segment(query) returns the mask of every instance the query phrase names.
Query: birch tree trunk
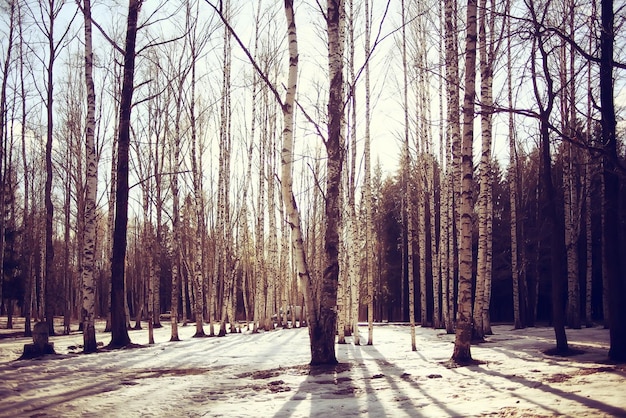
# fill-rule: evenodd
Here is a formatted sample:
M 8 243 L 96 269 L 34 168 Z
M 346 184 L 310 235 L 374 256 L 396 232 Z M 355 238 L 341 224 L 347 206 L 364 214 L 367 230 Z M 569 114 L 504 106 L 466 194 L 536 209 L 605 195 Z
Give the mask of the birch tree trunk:
M 449 322 L 445 325 L 448 333 L 454 332 L 455 314 L 455 285 L 458 269 L 458 247 L 457 242 L 458 206 L 460 199 L 459 191 L 461 183 L 460 164 L 460 148 L 461 140 L 459 111 L 460 107 L 459 90 L 458 46 L 457 31 L 457 0 L 444 0 L 445 44 L 445 57 L 447 92 L 447 112 L 448 134 L 451 148 L 450 167 L 448 179 L 448 288 L 447 293 Z
M 518 200 L 517 191 L 518 185 L 517 170 L 517 155 L 515 135 L 515 122 L 514 115 L 511 111 L 508 116 L 509 163 L 508 177 L 509 190 L 511 227 L 511 267 L 513 299 L 514 329 L 520 329 L 524 327 L 524 321 L 521 314 L 520 305 L 520 278 L 518 262 L 519 261 L 518 238 L 518 222 L 517 218 L 518 206 Z M 509 108 L 513 108 L 512 68 L 511 39 L 511 29 L 510 22 L 507 18 L 507 88 L 508 104 Z
M 402 162 L 403 204 L 402 210 L 403 214 L 402 218 L 405 219 L 405 225 L 407 236 L 407 244 L 406 248 L 407 260 L 408 285 L 409 307 L 409 321 L 411 333 L 411 347 L 412 351 L 416 351 L 415 319 L 415 301 L 414 276 L 413 267 L 414 263 L 413 256 L 413 229 L 411 201 L 410 157 L 409 138 L 409 120 L 408 97 L 408 80 L 407 47 L 406 25 L 407 25 L 405 1 L 402 0 L 401 5 L 402 27 L 402 51 L 403 85 L 404 130 Z
M 91 18 L 91 0 L 84 0 L 83 4 L 85 47 L 85 82 L 87 94 L 87 110 L 85 128 L 86 151 L 87 157 L 85 199 L 84 244 L 81 269 L 82 273 L 82 292 L 83 296 L 82 307 L 83 335 L 83 353 L 95 352 L 97 348 L 95 328 L 95 282 L 94 275 L 96 211 L 97 181 L 97 162 L 94 137 L 96 98 L 93 77 L 92 23 Z
M 265 165 L 266 141 L 267 137 L 265 129 L 260 134 L 259 149 L 259 176 L 257 200 L 257 214 L 255 236 L 256 234 L 256 243 L 255 248 L 256 252 L 255 271 L 255 288 L 254 321 L 254 332 L 260 328 L 263 329 L 265 325 L 262 321 L 262 317 L 265 311 L 265 291 L 266 279 L 265 246 L 265 188 Z M 263 111 L 267 110 L 267 87 L 262 88 L 262 95 Z
M 432 194 L 433 201 L 430 206 L 431 218 L 439 218 L 438 231 L 435 221 L 431 221 L 431 236 L 437 238 L 432 240 L 433 269 L 433 327 L 437 329 L 445 326 L 447 316 L 446 312 L 447 306 L 444 297 L 444 287 L 446 283 L 444 276 L 444 268 L 446 247 L 444 246 L 445 240 L 446 221 L 445 216 L 446 211 L 445 186 L 446 155 L 447 151 L 444 114 L 444 77 L 442 72 L 437 81 L 437 91 L 439 103 L 439 164 L 434 160 L 431 168 Z M 445 69 L 444 48 L 445 35 L 443 33 L 444 26 L 443 15 L 444 2 L 439 2 L 437 9 L 437 21 L 441 34 L 437 43 L 438 55 L 438 64 L 441 69 Z M 439 202 L 435 203 L 437 183 L 435 175 L 438 179 Z
M 314 346 L 318 343 L 316 331 L 314 327 L 318 325 L 318 314 L 311 294 L 314 287 L 307 263 L 302 233 L 300 216 L 293 192 L 292 163 L 293 165 L 294 107 L 297 84 L 298 64 L 298 47 L 296 27 L 293 6 L 293 0 L 285 0 L 284 4 L 288 30 L 289 60 L 289 66 L 286 95 L 282 105 L 284 126 L 283 131 L 283 144 L 281 154 L 281 190 L 285 205 L 288 222 L 291 228 L 291 235 L 297 271 L 305 297 L 307 319 L 311 344 L 312 364 L 316 364 L 319 360 Z M 333 344 L 334 340 L 335 327 L 332 323 Z
M 354 34 L 355 16 L 353 0 L 348 0 L 348 10 L 346 19 L 347 29 L 347 51 L 346 55 L 347 65 L 347 76 L 352 86 L 348 96 L 342 129 L 345 133 L 345 142 L 346 150 L 343 163 L 347 168 L 343 173 L 340 195 L 340 207 L 344 208 L 342 212 L 340 231 L 340 271 L 337 289 L 337 322 L 338 344 L 345 344 L 345 336 L 350 335 L 353 323 L 352 319 L 354 301 L 352 297 L 352 284 L 355 280 L 356 268 L 355 256 L 357 256 L 355 237 L 352 233 L 357 229 L 352 227 L 356 220 L 355 197 L 354 199 L 355 187 L 356 126 L 356 89 L 354 88 L 356 76 L 355 69 L 355 53 Z
M 493 96 L 492 90 L 493 78 L 494 53 L 495 49 L 494 40 L 493 14 L 488 15 L 487 0 L 480 0 L 479 13 L 479 35 L 481 90 L 481 135 L 482 141 L 480 167 L 480 188 L 478 200 L 479 205 L 478 212 L 479 234 L 476 288 L 473 317 L 475 337 L 482 339 L 486 333 L 485 319 L 489 314 L 489 304 L 491 292 L 492 260 L 492 220 L 493 216 L 492 199 L 492 174 L 491 159 Z
M 417 2 L 416 9 L 418 18 L 416 24 L 416 52 L 414 60 L 414 66 L 416 70 L 416 121 L 415 130 L 417 157 L 417 189 L 418 231 L 417 235 L 418 241 L 418 252 L 420 308 L 420 323 L 422 327 L 428 326 L 427 269 L 427 209 L 429 196 L 428 173 L 430 146 L 430 138 L 428 124 L 428 119 L 430 104 L 427 98 L 427 86 L 425 74 L 427 70 L 427 46 L 424 17 L 426 13 L 423 2 Z
M 278 242 L 276 218 L 276 202 L 275 193 L 276 189 L 275 180 L 275 144 L 274 137 L 276 116 L 273 111 L 270 117 L 270 124 L 268 132 L 269 139 L 266 168 L 267 188 L 268 218 L 268 231 L 269 235 L 268 240 L 268 273 L 267 288 L 265 294 L 266 299 L 264 316 L 265 330 L 274 330 L 274 319 L 271 317 L 279 311 L 276 308 L 276 286 L 279 275 L 279 265 Z
M 371 125 L 370 70 L 370 60 L 367 59 L 365 65 L 365 127 L 364 150 L 364 178 L 365 220 L 365 256 L 367 292 L 368 334 L 368 341 L 367 345 L 373 345 L 374 299 L 373 250 L 373 242 L 374 236 L 372 222 L 373 200 L 371 182 L 371 138 L 370 129 Z M 370 54 L 371 17 L 369 0 L 365 0 L 365 53 Z
M 451 131 L 445 117 L 451 113 L 448 108 L 444 114 L 444 94 L 447 101 L 446 106 L 450 106 L 450 89 L 447 77 L 451 70 L 448 61 L 448 46 L 450 34 L 446 23 L 448 18 L 446 11 L 448 6 L 446 2 L 441 2 L 439 8 L 439 22 L 440 28 L 445 29 L 444 34 L 441 38 L 440 53 L 440 66 L 445 69 L 445 77 L 440 77 L 439 87 L 440 109 L 440 156 L 442 168 L 440 172 L 440 202 L 439 206 L 440 226 L 440 256 L 439 260 L 441 284 L 441 317 L 447 333 L 453 333 L 452 322 L 450 315 L 448 289 L 450 280 L 449 271 L 449 241 L 450 235 L 449 228 L 450 220 L 448 214 L 451 201 L 449 193 L 449 185 L 451 154 L 450 149 Z
M 219 273 L 214 277 L 214 281 L 221 278 L 223 293 L 221 322 L 219 336 L 226 335 L 225 322 L 225 316 L 228 311 L 228 306 L 232 301 L 229 292 L 231 285 L 231 263 L 232 230 L 230 223 L 230 175 L 231 147 L 230 119 L 231 111 L 231 33 L 225 26 L 224 31 L 223 66 L 222 92 L 220 110 L 220 131 L 219 135 L 220 143 L 218 175 L 218 202 L 217 225 L 217 258 L 216 263 L 219 268 Z M 224 11 L 226 18 L 230 17 L 231 11 L 228 5 Z M 213 286 L 214 295 L 218 294 L 218 286 Z
M 171 328 L 170 341 L 180 341 L 178 331 L 179 299 L 181 295 L 181 277 L 182 272 L 180 266 L 180 242 L 181 238 L 180 227 L 180 204 L 178 178 L 179 175 L 177 171 L 180 163 L 180 139 L 178 135 L 175 135 L 170 138 L 171 150 L 171 170 L 172 208 L 172 276 L 171 281 L 172 285 L 170 318 Z
M 339 262 L 338 257 L 339 245 L 340 201 L 339 197 L 343 157 L 343 150 L 341 128 L 343 116 L 343 47 L 344 41 L 342 36 L 343 2 L 339 0 L 328 0 L 326 18 L 328 38 L 329 76 L 330 81 L 328 107 L 328 135 L 326 139 L 327 161 L 326 202 L 325 206 L 326 226 L 324 241 L 325 259 L 317 321 L 309 322 L 309 330 L 311 338 L 312 359 L 310 364 L 336 364 L 335 344 L 337 288 L 339 273 Z
M 564 184 L 565 244 L 567 256 L 567 286 L 566 319 L 567 325 L 572 328 L 577 329 L 581 329 L 580 310 L 580 293 L 578 259 L 578 249 L 579 227 L 580 223 L 578 209 L 578 195 L 574 171 L 575 160 L 573 146 L 567 140 L 564 144 L 563 180 Z
M 472 192 L 473 170 L 473 154 L 472 150 L 473 142 L 474 101 L 475 91 L 477 25 L 477 5 L 476 0 L 468 0 L 467 7 L 467 25 L 465 59 L 465 89 L 463 107 L 463 131 L 461 152 L 462 162 L 461 167 L 462 171 L 460 217 L 459 268 L 459 288 L 458 313 L 456 326 L 454 350 L 451 361 L 460 364 L 466 364 L 472 361 L 470 348 L 472 333 L 472 270 L 473 265 L 472 248 L 472 223 L 473 199 Z
M 563 167 L 564 210 L 565 232 L 565 244 L 567 256 L 567 287 L 566 320 L 568 326 L 575 329 L 581 329 L 580 308 L 580 292 L 578 258 L 578 243 L 580 232 L 580 210 L 579 203 L 580 199 L 576 171 L 577 164 L 576 151 L 568 140 L 563 143 Z M 563 41 L 561 49 L 561 116 L 564 131 L 573 141 L 576 135 L 576 106 L 575 89 L 576 77 L 574 65 L 574 50 L 568 51 L 567 45 Z M 564 24 L 564 29 L 574 33 L 573 22 L 574 5 L 567 0 L 564 5 L 567 23 Z
M 203 326 L 204 320 L 204 289 L 203 256 L 204 250 L 202 237 L 205 232 L 204 223 L 204 216 L 201 203 L 202 197 L 201 182 L 200 178 L 201 174 L 198 168 L 197 135 L 196 136 L 195 111 L 194 106 L 190 106 L 190 121 L 192 132 L 190 141 L 191 141 L 192 182 L 193 184 L 193 211 L 195 222 L 194 244 L 195 250 L 190 253 L 194 254 L 192 262 L 192 272 L 193 276 L 192 283 L 194 294 L 194 302 L 193 306 L 196 330 L 193 337 L 197 338 L 206 336 Z M 210 326 L 212 322 L 210 317 Z

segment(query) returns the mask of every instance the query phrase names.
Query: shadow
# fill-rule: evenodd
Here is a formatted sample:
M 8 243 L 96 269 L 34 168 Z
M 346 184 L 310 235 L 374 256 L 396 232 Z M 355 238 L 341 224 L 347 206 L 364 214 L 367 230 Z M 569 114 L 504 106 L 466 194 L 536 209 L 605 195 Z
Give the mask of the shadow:
M 357 400 L 359 393 L 358 387 L 352 384 L 351 371 L 354 365 L 350 363 L 339 363 L 335 365 L 303 365 L 296 368 L 307 376 L 290 398 L 284 401 L 281 408 L 273 416 L 277 418 L 283 418 L 296 415 L 313 417 L 334 416 L 360 415 L 359 404 Z M 283 382 L 278 379 L 276 386 Z
M 404 392 L 396 383 L 395 377 L 407 383 L 410 388 L 422 394 L 428 400 L 422 406 L 434 405 L 442 411 L 437 415 L 452 416 L 462 416 L 466 414 L 462 412 L 453 410 L 446 405 L 445 401 L 432 394 L 421 385 L 405 370 L 400 368 L 392 362 L 385 360 L 383 355 L 376 349 L 375 345 L 367 346 L 368 351 L 376 352 L 382 359 L 373 359 L 377 364 L 393 374 L 385 377 L 390 386 L 396 391 Z M 419 407 L 410 402 L 404 410 L 410 417 L 428 416 L 432 416 L 432 413 L 425 413 L 417 408 Z M 418 355 L 427 362 L 433 365 L 437 365 L 436 363 L 432 363 L 428 360 L 417 350 L 417 352 L 410 352 Z M 404 394 L 408 399 L 415 400 L 415 394 Z M 427 378 L 439 378 L 438 374 L 431 374 Z
M 15 402 L 14 400 L 9 403 L 0 402 L 0 417 L 31 416 L 47 416 L 54 408 L 75 400 L 107 392 L 112 392 L 118 390 L 121 386 L 121 382 L 112 381 L 108 379 L 94 381 L 92 374 L 90 373 L 83 379 L 77 371 L 67 370 L 62 372 L 48 373 L 47 371 L 43 372 L 33 372 L 37 377 L 38 388 L 29 388 L 28 395 L 25 399 Z M 65 385 L 63 389 L 55 390 L 55 393 L 50 393 L 48 386 L 50 382 L 56 381 L 58 379 L 64 379 L 68 381 L 72 381 L 72 385 Z
M 594 409 L 601 413 L 613 416 L 626 416 L 626 409 L 621 408 L 596 400 L 582 396 L 553 387 L 541 381 L 529 379 L 515 375 L 508 375 L 478 366 L 471 369 L 477 373 L 482 373 L 490 376 L 504 379 L 518 383 L 530 388 L 546 392 L 561 398 L 576 402 L 588 408 Z M 549 410 L 558 415 L 560 412 L 549 408 L 544 405 L 540 404 L 535 400 L 525 399 L 525 400 Z M 482 379 L 484 382 L 488 379 Z M 622 374 L 618 372 L 617 374 Z
M 362 377 L 365 389 L 367 404 L 367 411 L 380 410 L 380 416 L 384 416 L 387 415 L 384 408 L 379 402 L 375 391 L 372 384 L 372 379 L 384 377 L 382 374 L 374 375 L 370 372 L 369 373 L 364 360 L 361 354 L 361 350 L 365 347 L 374 347 L 372 346 L 362 346 L 350 345 L 349 347 L 348 354 L 351 354 L 353 359 L 357 361 L 362 371 Z

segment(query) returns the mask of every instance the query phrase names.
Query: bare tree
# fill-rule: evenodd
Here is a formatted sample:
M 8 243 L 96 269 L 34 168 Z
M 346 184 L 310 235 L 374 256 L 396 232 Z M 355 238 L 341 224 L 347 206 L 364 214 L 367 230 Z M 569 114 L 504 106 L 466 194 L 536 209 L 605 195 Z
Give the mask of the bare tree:
M 9 29 L 6 54 L 2 64 L 2 77 L 0 91 L 0 190 L 0 273 L 0 307 L 3 303 L 3 289 L 4 275 L 3 271 L 5 246 L 5 204 L 6 200 L 5 195 L 8 190 L 5 190 L 5 175 L 6 145 L 5 141 L 7 128 L 7 87 L 12 56 L 12 51 L 14 42 L 15 20 L 17 10 L 15 1 L 11 1 L 8 5 Z
M 563 306 L 564 270 L 561 258 L 565 251 L 563 219 L 558 215 L 555 191 L 552 176 L 552 162 L 550 148 L 550 116 L 554 107 L 555 96 L 554 81 L 550 72 L 549 61 L 549 55 L 542 25 L 546 18 L 549 2 L 542 5 L 536 5 L 534 1 L 530 0 L 528 6 L 532 19 L 533 47 L 531 51 L 531 69 L 533 77 L 533 87 L 535 98 L 539 107 L 539 123 L 541 150 L 541 178 L 544 196 L 545 195 L 551 231 L 551 270 L 552 292 L 552 320 L 555 333 L 556 345 L 556 351 L 560 353 L 568 353 L 567 337 L 565 331 L 565 320 Z M 538 83 L 540 73 L 544 77 L 546 86 L 545 99 Z
M 603 174 L 605 187 L 604 204 L 605 221 L 604 228 L 606 251 L 609 294 L 610 324 L 610 341 L 609 358 L 614 361 L 622 362 L 626 361 L 626 314 L 621 302 L 626 288 L 625 279 L 621 271 L 620 256 L 623 244 L 619 235 L 619 201 L 620 179 L 618 172 L 618 161 L 614 96 L 613 66 L 614 66 L 613 56 L 615 37 L 613 0 L 601 0 L 600 74 L 600 102 L 601 108 L 602 142 L 604 146 L 604 170 Z
M 54 128 L 54 64 L 65 44 L 70 33 L 71 25 L 67 25 L 60 36 L 55 30 L 55 24 L 65 4 L 64 0 L 59 1 L 53 0 L 37 0 L 38 11 L 31 10 L 36 25 L 45 37 L 47 50 L 47 61 L 42 60 L 45 70 L 45 95 L 43 99 L 46 110 L 46 145 L 45 166 L 46 178 L 44 196 L 44 202 L 46 214 L 45 221 L 45 261 L 44 265 L 45 287 L 45 315 L 48 325 L 50 335 L 54 335 L 54 300 L 53 285 L 55 283 L 54 268 L 53 227 L 54 209 L 52 198 L 53 167 L 52 158 L 52 151 Z
M 129 185 L 128 178 L 129 170 L 130 120 L 133 101 L 136 48 L 136 41 L 138 26 L 138 16 L 144 0 L 129 0 L 125 46 L 124 51 L 124 67 L 123 80 L 120 101 L 120 111 L 118 132 L 116 197 L 114 230 L 113 235 L 113 248 L 111 266 L 111 341 L 108 345 L 112 348 L 118 348 L 126 346 L 131 342 L 127 329 L 127 320 L 124 306 L 125 266 L 127 236 Z
M 519 198 L 517 193 L 518 185 L 518 161 L 515 131 L 515 115 L 511 111 L 508 116 L 509 165 L 508 170 L 508 175 L 510 208 L 511 238 L 511 269 L 512 279 L 513 301 L 514 329 L 520 329 L 524 327 L 524 322 L 520 305 L 520 270 L 519 265 L 518 212 Z M 506 27 L 507 33 L 507 95 L 509 107 L 513 108 L 512 64 L 511 39 L 511 27 L 510 20 L 507 19 Z
M 459 289 L 458 312 L 456 325 L 454 351 L 451 360 L 456 363 L 465 364 L 472 361 L 470 349 L 472 330 L 472 272 L 473 268 L 472 243 L 472 222 L 473 198 L 472 191 L 473 169 L 473 132 L 476 61 L 477 21 L 477 0 L 468 0 L 467 7 L 467 26 L 465 52 L 465 70 L 463 112 L 463 130 L 461 151 L 462 165 L 460 214 L 459 257 Z

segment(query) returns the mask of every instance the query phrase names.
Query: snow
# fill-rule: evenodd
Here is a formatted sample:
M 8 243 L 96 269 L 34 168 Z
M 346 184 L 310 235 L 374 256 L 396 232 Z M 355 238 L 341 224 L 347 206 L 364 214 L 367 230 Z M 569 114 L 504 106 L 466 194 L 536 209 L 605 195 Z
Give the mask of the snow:
M 472 346 L 472 357 L 481 364 L 451 369 L 444 364 L 452 354 L 454 337 L 441 330 L 416 328 L 418 351 L 410 351 L 410 327 L 400 324 L 377 324 L 374 328 L 374 346 L 355 346 L 348 337 L 348 344 L 337 345 L 338 366 L 311 368 L 307 328 L 282 329 L 254 334 L 243 332 L 220 338 L 192 338 L 195 326 L 179 327 L 181 342 L 169 342 L 170 328 L 166 325 L 155 331 L 156 344 L 140 348 L 80 354 L 81 333 L 50 337 L 58 354 L 34 360 L 17 360 L 29 338 L 14 336 L 15 330 L 0 330 L 0 415 L 0 417 L 46 416 L 81 417 L 200 417 L 358 417 L 535 416 L 626 416 L 626 366 L 607 363 L 608 331 L 600 327 L 567 331 L 570 344 L 586 352 L 567 358 L 544 355 L 543 351 L 554 346 L 552 329 L 543 327 L 515 330 L 509 325 L 494 326 L 494 334 L 484 343 Z M 147 343 L 147 330 L 130 331 L 131 341 L 140 344 Z M 106 344 L 110 337 L 102 332 L 103 323 L 98 323 L 98 340 Z M 361 325 L 361 341 L 367 341 L 367 326 Z

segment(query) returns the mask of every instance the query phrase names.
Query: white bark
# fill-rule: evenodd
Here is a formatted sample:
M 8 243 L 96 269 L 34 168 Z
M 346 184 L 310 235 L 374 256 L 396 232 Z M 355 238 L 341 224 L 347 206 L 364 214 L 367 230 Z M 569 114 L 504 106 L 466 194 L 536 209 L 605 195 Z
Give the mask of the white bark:
M 472 192 L 473 170 L 473 132 L 476 66 L 477 10 L 477 0 L 468 0 L 467 9 L 467 26 L 465 52 L 465 70 L 463 112 L 463 130 L 461 152 L 461 189 L 459 247 L 459 267 L 458 312 L 455 335 L 456 335 L 452 360 L 457 363 L 467 363 L 472 361 L 470 349 L 472 329 L 471 321 L 472 317 L 472 278 L 473 262 L 472 239 L 473 197 Z
M 84 0 L 83 7 L 85 43 L 85 78 L 87 94 L 86 134 L 85 132 L 87 159 L 85 198 L 85 220 L 84 243 L 82 258 L 82 290 L 83 296 L 82 311 L 84 352 L 89 353 L 97 350 L 95 330 L 95 280 L 94 276 L 95 258 L 95 242 L 97 179 L 97 161 L 94 136 L 95 124 L 95 114 L 96 100 L 93 76 L 92 24 L 91 19 L 91 0 Z
M 409 127 L 408 86 L 407 42 L 406 29 L 406 12 L 405 1 L 402 0 L 401 6 L 402 20 L 402 51 L 403 85 L 404 131 L 402 160 L 403 202 L 402 210 L 407 236 L 407 248 L 405 249 L 407 256 L 407 265 L 409 308 L 409 318 L 411 337 L 411 347 L 412 351 L 416 351 L 415 319 L 415 303 L 413 245 L 413 235 L 414 235 L 412 218 L 410 166 Z M 400 296 L 404 299 L 404 294 Z M 402 276 L 401 280 L 405 280 Z

